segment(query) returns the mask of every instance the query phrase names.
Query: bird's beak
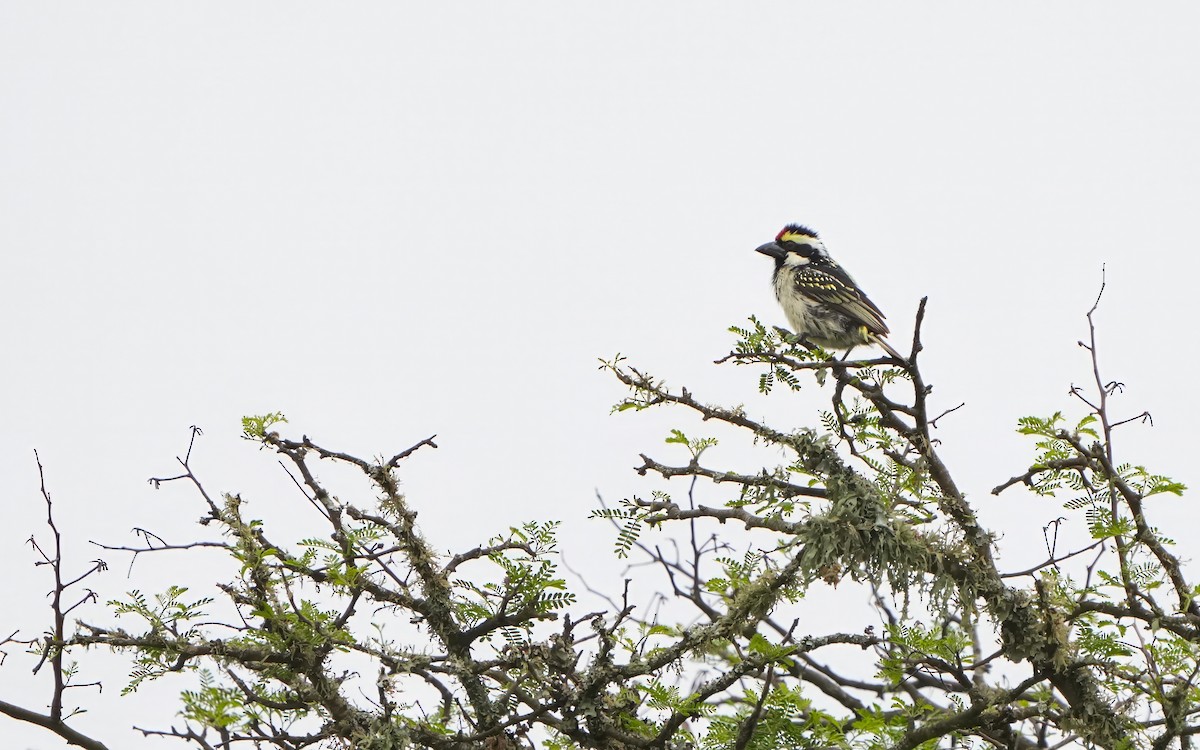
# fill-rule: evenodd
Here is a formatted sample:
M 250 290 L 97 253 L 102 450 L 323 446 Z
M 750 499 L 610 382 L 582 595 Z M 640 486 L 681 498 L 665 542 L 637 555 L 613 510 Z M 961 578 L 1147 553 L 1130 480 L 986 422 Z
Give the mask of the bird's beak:
M 784 258 L 786 251 L 775 242 L 771 242 L 762 245 L 756 248 L 756 252 L 773 257 L 778 260 Z

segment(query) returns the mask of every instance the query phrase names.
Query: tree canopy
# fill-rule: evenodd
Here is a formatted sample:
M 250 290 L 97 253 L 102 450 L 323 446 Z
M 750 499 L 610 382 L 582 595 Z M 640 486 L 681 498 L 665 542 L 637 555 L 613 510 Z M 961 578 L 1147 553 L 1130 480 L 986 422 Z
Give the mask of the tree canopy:
M 1022 487 L 1063 506 L 1064 520 L 1089 529 L 1087 543 L 1060 550 L 1051 528 L 1043 563 L 1011 571 L 997 563 L 1000 538 L 983 524 L 941 451 L 937 425 L 959 407 L 934 404 L 921 361 L 922 301 L 905 358 L 834 358 L 756 320 L 732 329 L 737 343 L 717 364 L 749 368 L 757 388 L 785 410 L 794 391 L 820 389 L 828 403 L 801 429 L 781 427 L 736 405 L 712 405 L 617 356 L 602 365 L 627 391 L 614 411 L 676 410 L 738 435 L 763 458 L 761 471 L 710 464 L 715 438 L 681 425 L 666 438 L 675 461 L 642 453 L 638 473 L 663 480 L 645 494 L 600 504 L 591 515 L 614 534 L 614 554 L 630 560 L 629 577 L 656 582 L 664 607 L 634 606 L 627 581 L 582 582 L 559 564 L 556 519 L 519 522 L 486 543 L 443 553 L 427 542 L 396 476 L 397 467 L 438 446 L 432 436 L 391 455 L 368 460 L 292 434 L 279 412 L 244 419 L 244 437 L 278 457 L 322 523 L 304 538 L 284 538 L 250 514 L 238 495 L 213 493 L 192 468 L 196 428 L 178 474 L 151 481 L 190 484 L 203 512 L 194 540 L 168 540 L 143 530 L 136 543 L 109 548 L 137 555 L 189 554 L 216 548 L 237 565 L 209 591 L 135 592 L 91 609 L 83 586 L 105 563 L 68 571 L 44 478 L 50 535 L 35 542 L 37 562 L 53 572 L 49 623 L 40 635 L 17 631 L 4 647 L 23 646 L 48 684 L 49 708 L 1 695 L 0 714 L 39 725 L 82 748 L 114 747 L 74 729 L 67 688 L 87 680 L 85 649 L 110 648 L 130 659 L 129 694 L 172 672 L 192 676 L 176 717 L 143 717 L 138 728 L 198 748 L 707 748 L 1188 748 L 1200 727 L 1200 610 L 1185 566 L 1147 514 L 1147 497 L 1183 494 L 1183 485 L 1120 457 L 1118 430 L 1149 415 L 1118 416 L 1111 405 L 1122 386 L 1100 374 L 1092 312 L 1088 313 L 1091 383 L 1069 392 L 1081 415 L 1068 420 L 1065 411 L 1019 419 L 1033 455 L 1025 466 L 1000 468 L 995 495 Z M 853 630 L 827 629 L 809 594 L 827 588 L 867 592 L 875 615 Z M 330 486 L 316 469 L 324 461 L 352 467 L 370 481 L 371 497 Z M 722 501 L 707 505 L 696 490 L 704 482 Z

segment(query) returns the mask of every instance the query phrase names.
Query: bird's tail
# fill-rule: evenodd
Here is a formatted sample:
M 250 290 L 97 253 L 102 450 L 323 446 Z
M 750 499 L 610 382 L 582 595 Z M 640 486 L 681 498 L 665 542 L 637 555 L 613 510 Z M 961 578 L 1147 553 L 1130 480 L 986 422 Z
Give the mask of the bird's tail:
M 872 335 L 873 343 L 875 343 L 882 347 L 888 354 L 902 362 L 908 363 L 908 358 L 901 354 L 887 342 L 887 340 L 877 335 Z

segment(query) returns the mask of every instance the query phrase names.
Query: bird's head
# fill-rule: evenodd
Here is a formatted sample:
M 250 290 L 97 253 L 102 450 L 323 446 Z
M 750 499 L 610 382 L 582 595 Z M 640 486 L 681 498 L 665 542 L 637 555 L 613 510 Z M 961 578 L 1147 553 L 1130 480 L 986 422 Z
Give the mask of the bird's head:
M 777 267 L 785 265 L 793 266 L 804 265 L 816 258 L 828 258 L 825 248 L 815 231 L 798 224 L 788 224 L 778 234 L 775 241 L 759 246 L 756 251 L 775 259 Z

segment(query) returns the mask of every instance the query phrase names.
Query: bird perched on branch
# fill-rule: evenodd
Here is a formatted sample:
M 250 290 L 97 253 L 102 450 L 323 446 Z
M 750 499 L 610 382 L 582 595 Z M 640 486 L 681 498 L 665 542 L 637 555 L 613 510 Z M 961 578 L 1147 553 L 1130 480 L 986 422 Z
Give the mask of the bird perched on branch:
M 826 349 L 847 350 L 859 345 L 878 344 L 893 357 L 906 361 L 884 338 L 889 332 L 882 313 L 841 266 L 830 257 L 816 232 L 798 224 L 790 224 L 780 231 L 775 241 L 759 246 L 756 251 L 775 259 L 773 284 L 776 296 L 790 324 L 799 338 Z

